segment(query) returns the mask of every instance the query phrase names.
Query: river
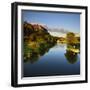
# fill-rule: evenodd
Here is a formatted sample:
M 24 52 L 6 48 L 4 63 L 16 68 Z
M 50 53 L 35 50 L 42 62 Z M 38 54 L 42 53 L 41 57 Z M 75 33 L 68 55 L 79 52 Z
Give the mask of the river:
M 23 67 L 23 76 L 26 77 L 31 77 L 40 76 L 44 76 L 59 75 L 80 75 L 80 53 L 75 53 L 71 51 L 68 51 L 67 49 L 67 45 L 65 44 L 56 44 L 56 45 L 49 49 L 48 52 L 47 51 L 44 55 L 40 56 L 39 57 L 34 63 L 26 62 L 24 62 Z

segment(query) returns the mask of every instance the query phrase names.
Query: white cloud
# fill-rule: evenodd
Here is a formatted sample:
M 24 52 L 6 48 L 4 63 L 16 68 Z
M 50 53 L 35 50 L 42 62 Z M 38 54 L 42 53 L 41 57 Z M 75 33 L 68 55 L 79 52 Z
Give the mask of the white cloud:
M 65 33 L 57 32 L 50 32 L 49 30 L 49 33 L 53 36 L 64 37 L 67 35 Z

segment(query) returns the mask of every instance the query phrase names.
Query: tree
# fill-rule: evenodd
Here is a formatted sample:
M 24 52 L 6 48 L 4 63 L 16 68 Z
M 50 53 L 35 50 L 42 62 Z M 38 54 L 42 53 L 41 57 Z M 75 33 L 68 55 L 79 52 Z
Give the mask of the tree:
M 67 43 L 73 44 L 74 42 L 75 44 L 75 34 L 72 32 L 68 32 L 66 36 Z

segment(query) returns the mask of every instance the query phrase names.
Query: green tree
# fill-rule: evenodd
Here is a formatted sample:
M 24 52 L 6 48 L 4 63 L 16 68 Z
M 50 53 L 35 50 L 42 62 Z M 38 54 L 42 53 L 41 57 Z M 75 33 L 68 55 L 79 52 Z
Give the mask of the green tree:
M 70 33 L 67 33 L 66 37 L 67 43 L 73 44 L 74 42 L 75 44 L 75 34 L 72 32 L 68 32 Z

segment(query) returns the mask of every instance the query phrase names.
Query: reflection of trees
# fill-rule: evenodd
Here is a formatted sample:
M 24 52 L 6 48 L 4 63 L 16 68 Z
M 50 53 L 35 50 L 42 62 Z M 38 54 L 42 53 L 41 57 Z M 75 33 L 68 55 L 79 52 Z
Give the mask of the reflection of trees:
M 38 54 L 34 52 L 29 52 L 31 53 L 25 53 L 24 56 L 24 62 L 28 62 L 33 63 L 37 61 L 39 56 L 38 55 Z
M 77 60 L 77 53 L 71 52 L 73 51 L 68 51 L 66 50 L 65 56 L 68 62 L 72 64 L 74 64 Z
M 24 62 L 30 62 L 30 63 L 33 63 L 39 60 L 40 56 L 43 56 L 46 52 L 48 52 L 48 50 L 53 46 L 52 44 L 38 43 L 37 44 L 35 43 L 36 45 L 33 46 L 33 45 L 31 46 L 26 45 L 24 46 Z M 37 44 L 39 44 L 37 45 Z
M 80 45 L 72 44 L 74 45 L 68 44 L 66 50 L 65 56 L 69 63 L 74 64 L 78 59 L 77 53 L 78 54 L 80 50 L 79 51 L 80 46 L 79 48 Z

